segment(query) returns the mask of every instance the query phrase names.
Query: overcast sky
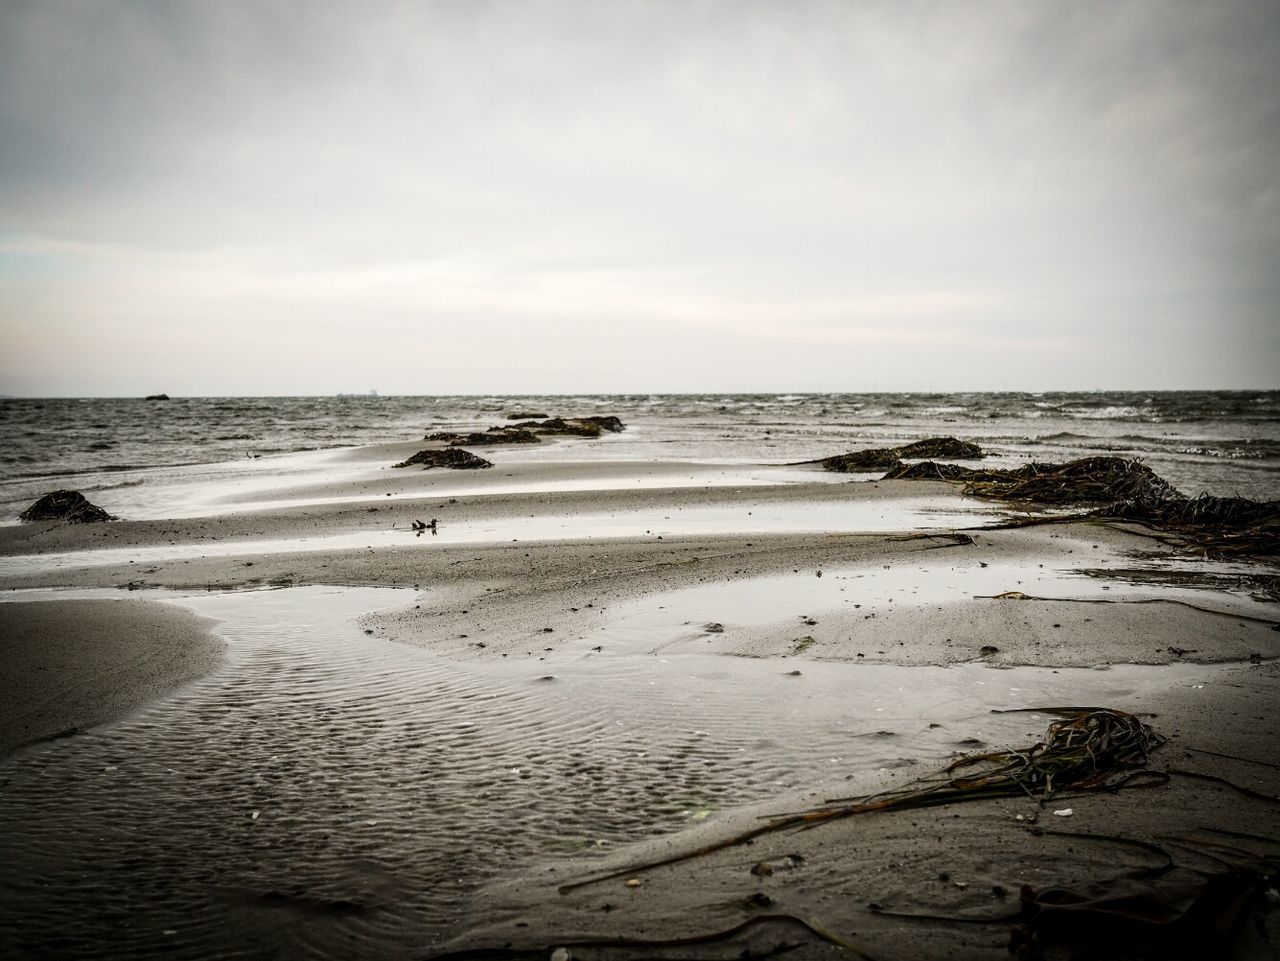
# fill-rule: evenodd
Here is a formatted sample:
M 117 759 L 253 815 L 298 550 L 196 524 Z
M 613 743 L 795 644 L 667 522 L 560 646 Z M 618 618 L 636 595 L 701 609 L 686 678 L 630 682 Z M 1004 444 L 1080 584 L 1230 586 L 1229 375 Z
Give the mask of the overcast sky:
M 1280 387 L 1280 3 L 1201 2 L 547 2 L 367 3 L 2 0 L 0 17 L 0 393 L 62 395 L 331 393 L 375 388 L 384 393 Z

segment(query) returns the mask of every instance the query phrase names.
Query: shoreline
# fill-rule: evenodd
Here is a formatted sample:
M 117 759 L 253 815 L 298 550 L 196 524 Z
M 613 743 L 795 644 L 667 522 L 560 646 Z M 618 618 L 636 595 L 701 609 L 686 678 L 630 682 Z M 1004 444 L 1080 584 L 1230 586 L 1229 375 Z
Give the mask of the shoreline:
M 269 640 L 272 623 L 284 629 L 325 586 L 401 588 L 417 600 L 347 619 L 341 631 L 398 676 L 426 670 L 474 692 L 430 708 L 463 715 L 478 703 L 531 705 L 488 732 L 497 753 L 519 750 L 503 736 L 547 738 L 539 764 L 566 781 L 530 784 L 571 793 L 587 810 L 605 781 L 574 781 L 579 764 L 607 779 L 612 754 L 555 731 L 598 719 L 577 714 L 588 705 L 646 707 L 645 684 L 667 685 L 676 729 L 686 685 L 690 718 L 717 705 L 722 725 L 738 709 L 760 726 L 757 759 L 786 765 L 786 742 L 766 747 L 769 711 L 801 740 L 804 691 L 834 692 L 851 681 L 942 670 L 987 685 L 1087 679 L 1120 710 L 1141 710 L 1170 740 L 1152 764 L 1192 768 L 1280 795 L 1274 709 L 1280 670 L 1276 604 L 1251 598 L 1247 572 L 1270 568 L 1177 560 L 1150 540 L 1114 525 L 1076 523 L 1018 530 L 983 530 L 1000 508 L 969 516 L 948 513 L 962 499 L 948 483 L 920 481 L 565 489 L 555 485 L 669 477 L 687 468 L 661 464 L 591 467 L 559 462 L 507 468 L 531 489 L 491 491 L 510 478 L 413 471 L 373 472 L 279 488 L 274 507 L 186 519 L 0 529 L 0 556 L 32 568 L 0 579 L 0 589 L 133 587 L 117 601 L 38 600 L 4 604 L 6 632 L 30 615 L 23 632 L 62 634 L 70 646 L 97 634 L 189 637 L 167 656 L 202 679 L 181 702 L 219 704 L 219 685 L 239 684 L 238 673 L 209 675 L 207 620 L 150 599 L 186 595 L 279 612 L 225 635 L 283 683 L 300 654 Z M 1007 925 L 967 930 L 895 920 L 865 906 L 948 914 L 1009 905 L 990 891 L 1086 880 L 1110 869 L 1111 851 L 1053 852 L 1013 817 L 1036 809 L 1029 801 L 1008 800 L 866 816 L 646 873 L 633 889 L 613 880 L 559 896 L 555 886 L 724 835 L 758 815 L 813 798 L 801 783 L 774 789 L 759 783 L 735 803 L 730 785 L 746 760 L 700 744 L 686 760 L 660 737 L 634 761 L 638 786 L 666 769 L 690 778 L 705 761 L 722 781 L 708 819 L 647 839 L 637 823 L 616 854 L 554 852 L 555 823 L 540 856 L 526 849 L 503 873 L 481 868 L 449 923 L 433 922 L 416 953 L 508 943 L 541 949 L 569 936 L 656 937 L 704 933 L 752 916 L 748 895 L 767 894 L 778 912 L 820 919 L 880 957 L 1001 958 Z M 742 531 L 449 543 L 448 531 L 523 517 L 647 516 L 746 507 L 827 512 L 837 505 L 890 511 L 905 500 L 927 500 L 951 523 L 931 528 L 828 533 L 754 529 L 761 522 L 739 509 Z M 1144 838 L 1206 826 L 1280 837 L 1276 808 L 1214 784 L 1179 779 L 1149 792 L 1082 796 L 1070 822 L 1041 816 L 1042 826 Z M 872 755 L 880 767 L 847 769 L 849 793 L 902 783 L 936 765 L 940 742 L 899 731 Z M 163 693 L 178 682 L 112 709 L 129 730 L 180 718 Z M 362 908 L 325 917 L 327 952 L 364 916 L 401 919 L 407 907 L 357 897 Z M 289 552 L 299 538 L 399 531 L 405 542 Z M 289 957 L 300 931 L 266 934 L 274 911 L 256 901 L 231 913 Z M 39 557 L 88 548 L 122 552 L 114 563 L 38 570 Z M 808 707 L 821 728 L 860 709 L 824 692 Z M 803 859 L 768 878 L 748 873 L 750 864 L 792 853 Z M 763 922 L 731 945 L 768 948 L 782 932 Z M 443 536 L 423 541 L 407 530 L 410 518 L 438 515 Z M 825 956 L 830 947 L 793 930 L 797 958 Z M 264 737 L 283 732 L 271 713 L 244 703 Z M 86 660 L 51 667 L 64 681 L 99 671 Z M 418 444 L 351 452 L 374 465 Z M 395 836 L 370 827 L 370 842 L 394 862 Z M 38 746 L 0 760 L 16 773 L 44 749 Z M 235 865 L 238 841 L 214 860 L 215 873 Z M 1000 728 L 1034 739 L 1044 720 Z M 441 787 L 448 804 L 467 803 L 468 788 Z M 1179 749 L 1183 743 L 1207 752 L 1253 758 L 1257 765 Z M 304 652 L 319 670 L 329 655 L 324 644 Z M 763 715 L 751 691 L 777 688 Z M 146 551 L 172 548 L 186 554 L 147 560 Z M 198 556 L 202 544 L 225 546 L 225 556 Z M 721 465 L 703 465 L 691 479 L 713 477 Z M 75 739 L 53 749 L 74 761 Z M 395 710 L 412 712 L 429 687 Z M 310 837 L 302 799 L 297 830 Z M 659 796 L 644 792 L 636 817 Z M 630 958 L 616 948 L 588 956 Z M 287 547 L 257 554 L 263 540 Z M 981 730 L 975 715 L 958 728 Z M 936 881 L 941 871 L 966 887 Z M 393 740 L 384 763 L 395 768 Z

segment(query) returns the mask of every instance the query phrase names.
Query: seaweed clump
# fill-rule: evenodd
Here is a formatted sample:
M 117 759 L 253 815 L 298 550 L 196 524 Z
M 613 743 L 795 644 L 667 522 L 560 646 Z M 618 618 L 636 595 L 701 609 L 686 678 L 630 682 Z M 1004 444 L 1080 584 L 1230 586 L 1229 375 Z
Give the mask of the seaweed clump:
M 1031 464 L 1012 471 L 991 471 L 991 477 L 969 479 L 964 491 L 968 495 L 1003 500 L 1022 500 L 1045 504 L 1111 503 L 1135 498 L 1164 499 L 1180 497 L 1175 488 L 1140 461 L 1106 456 L 1095 456 L 1060 464 Z
M 419 451 L 404 461 L 393 465 L 393 468 L 403 468 L 416 465 L 423 465 L 424 469 L 439 467 L 460 470 L 488 469 L 494 466 L 491 462 L 472 453 L 455 447 L 443 449 L 429 449 Z
M 1235 497 L 1218 497 L 1205 494 L 1188 498 L 1140 461 L 1097 455 L 1061 464 L 1033 462 L 1014 469 L 975 470 L 958 465 L 927 462 L 891 469 L 883 479 L 936 479 L 963 483 L 963 494 L 982 498 L 1050 505 L 1099 505 L 1087 513 L 1046 519 L 1056 521 L 1096 518 L 1134 522 L 1169 533 L 1215 557 L 1274 556 L 1280 553 L 1280 501 L 1261 501 Z
M 19 520 L 28 521 L 61 520 L 67 523 L 77 524 L 105 522 L 116 519 L 104 510 L 88 501 L 79 491 L 58 490 L 44 495 L 19 515 Z
M 1008 471 L 974 469 L 960 465 L 925 460 L 909 465 L 900 463 L 883 476 L 885 480 L 906 479 L 960 481 L 997 480 L 1016 472 Z M 1044 467 L 1050 465 L 1026 465 Z M 1017 469 L 1023 471 L 1026 467 Z
M 870 472 L 882 470 L 898 470 L 903 468 L 902 459 L 922 457 L 950 457 L 962 459 L 979 459 L 985 455 L 978 445 L 951 437 L 925 439 L 892 448 L 870 448 L 838 455 L 816 461 L 802 462 L 806 464 L 818 464 L 825 470 L 836 472 Z
M 901 462 L 895 449 L 867 449 L 829 457 L 817 462 L 827 471 L 847 473 L 854 472 L 872 472 L 900 466 Z
M 1234 497 L 1218 497 L 1202 493 L 1194 498 L 1138 496 L 1105 506 L 1093 512 L 1093 516 L 1141 523 L 1147 526 L 1179 535 L 1197 546 L 1210 557 L 1280 556 L 1280 500 L 1263 501 Z
M 491 427 L 483 432 L 458 433 L 450 431 L 438 432 L 426 435 L 425 440 L 445 442 L 452 446 L 540 443 L 540 435 L 565 435 L 598 438 L 603 431 L 619 432 L 625 429 L 623 422 L 615 415 L 595 415 L 578 418 L 549 417 L 541 420 L 531 419 L 511 424 Z
M 925 461 L 910 466 L 902 465 L 889 471 L 883 479 L 936 479 L 964 482 L 964 494 L 998 500 L 1017 500 L 1048 504 L 1110 503 L 1131 498 L 1162 500 L 1181 496 L 1174 488 L 1139 461 L 1100 456 L 1081 459 L 1063 464 L 1049 463 L 1031 463 L 1012 469 L 993 469 L 977 470 L 958 465 Z
M 898 447 L 896 450 L 900 458 L 912 458 L 923 457 L 927 458 L 946 457 L 962 459 L 981 459 L 985 454 L 978 445 L 971 442 L 959 440 L 951 436 L 943 438 L 929 438 Z
M 442 441 L 454 447 L 466 445 L 481 446 L 504 444 L 527 444 L 540 443 L 539 438 L 529 430 L 507 427 L 481 432 L 458 433 L 454 432 L 438 432 L 426 435 L 425 440 L 432 441 Z
M 602 429 L 596 424 L 577 419 L 568 420 L 558 417 L 541 420 L 529 420 L 517 423 L 515 427 L 528 430 L 538 434 L 549 435 L 562 435 L 583 436 L 591 438 L 599 437 Z

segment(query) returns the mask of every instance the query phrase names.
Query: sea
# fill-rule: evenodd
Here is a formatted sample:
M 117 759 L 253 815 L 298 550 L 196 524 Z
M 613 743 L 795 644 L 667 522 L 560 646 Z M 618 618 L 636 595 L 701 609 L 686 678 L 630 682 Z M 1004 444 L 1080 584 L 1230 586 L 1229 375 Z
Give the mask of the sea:
M 155 476 L 207 465 L 265 464 L 305 452 L 419 439 L 432 430 L 485 429 L 519 415 L 578 416 L 615 413 L 629 426 L 625 433 L 562 445 L 544 445 L 547 458 L 684 461 L 747 465 L 792 463 L 868 447 L 891 446 L 927 437 L 953 436 L 980 444 L 991 467 L 1064 460 L 1100 453 L 1140 459 L 1188 495 L 1202 492 L 1266 499 L 1280 498 L 1280 391 L 1210 391 L 1154 392 L 1115 391 L 1080 393 L 895 393 L 457 396 L 181 397 L 165 400 L 133 398 L 0 399 L 0 508 L 6 515 L 48 489 L 73 488 L 86 494 L 145 483 Z

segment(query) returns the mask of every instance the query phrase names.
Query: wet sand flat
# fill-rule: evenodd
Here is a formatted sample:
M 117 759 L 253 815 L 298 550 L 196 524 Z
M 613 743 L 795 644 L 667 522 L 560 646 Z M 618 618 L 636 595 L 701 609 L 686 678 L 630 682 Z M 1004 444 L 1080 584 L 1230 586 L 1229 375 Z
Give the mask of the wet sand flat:
M 216 668 L 222 656 L 224 641 L 210 633 L 207 622 L 180 608 L 134 600 L 49 600 L 7 605 L 0 609 L 0 676 L 4 676 L 4 697 L 0 702 L 0 757 L 21 745 L 61 735 L 67 736 L 125 714 Z

